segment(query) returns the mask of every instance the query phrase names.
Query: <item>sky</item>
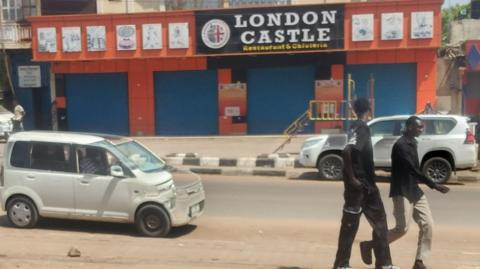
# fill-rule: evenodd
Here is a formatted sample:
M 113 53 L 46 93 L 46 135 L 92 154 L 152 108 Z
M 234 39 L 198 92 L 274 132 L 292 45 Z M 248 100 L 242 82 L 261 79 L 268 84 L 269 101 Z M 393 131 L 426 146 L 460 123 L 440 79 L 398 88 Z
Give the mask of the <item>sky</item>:
M 448 8 L 449 6 L 453 6 L 457 4 L 465 4 L 470 3 L 470 0 L 444 0 L 444 4 L 443 4 L 442 8 Z

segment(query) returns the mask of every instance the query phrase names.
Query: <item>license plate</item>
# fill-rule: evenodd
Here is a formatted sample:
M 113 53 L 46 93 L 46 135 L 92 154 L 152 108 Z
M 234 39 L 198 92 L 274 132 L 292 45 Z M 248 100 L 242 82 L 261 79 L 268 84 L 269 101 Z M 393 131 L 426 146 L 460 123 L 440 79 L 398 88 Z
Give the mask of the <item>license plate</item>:
M 200 204 L 197 204 L 193 206 L 190 209 L 190 215 L 193 216 L 197 215 L 200 211 Z

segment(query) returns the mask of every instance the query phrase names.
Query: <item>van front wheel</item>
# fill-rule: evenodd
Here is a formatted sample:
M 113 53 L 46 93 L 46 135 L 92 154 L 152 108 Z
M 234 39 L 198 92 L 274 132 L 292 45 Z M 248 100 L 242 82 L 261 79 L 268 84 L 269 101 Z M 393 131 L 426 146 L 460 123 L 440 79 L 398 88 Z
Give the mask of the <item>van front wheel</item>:
M 168 214 L 162 207 L 155 205 L 144 205 L 137 213 L 135 222 L 138 230 L 142 235 L 150 237 L 164 237 L 169 233 L 171 228 L 171 224 L 170 219 Z
M 20 228 L 31 228 L 35 226 L 38 221 L 39 215 L 38 217 L 38 212 L 36 207 L 31 200 L 25 197 L 19 196 L 14 198 L 8 202 L 7 207 L 7 213 L 8 219 L 13 226 Z

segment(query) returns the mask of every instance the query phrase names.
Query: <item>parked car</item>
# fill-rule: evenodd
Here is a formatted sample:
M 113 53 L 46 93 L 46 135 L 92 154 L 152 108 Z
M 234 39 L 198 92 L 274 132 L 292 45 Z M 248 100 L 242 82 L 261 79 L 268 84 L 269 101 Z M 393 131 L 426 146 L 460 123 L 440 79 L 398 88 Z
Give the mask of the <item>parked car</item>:
M 474 167 L 477 161 L 477 154 L 478 146 L 475 141 L 475 137 L 467 117 L 454 115 L 419 115 L 425 125 L 424 132 L 418 139 L 418 152 L 422 170 L 428 177 L 438 183 L 445 183 L 450 177 L 453 170 L 460 169 L 466 169 Z M 336 135 L 320 135 L 307 139 L 302 146 L 299 157 L 299 162 L 306 167 L 316 167 L 324 179 L 342 179 L 343 162 L 341 152 L 346 144 L 347 138 L 346 134 L 338 134 Z M 370 129 L 374 154 L 374 163 L 377 168 L 388 170 L 391 166 L 391 152 L 393 145 L 401 135 L 408 115 L 375 118 L 367 123 Z
M 35 132 L 13 133 L 5 146 L 4 159 L 0 181 L 0 203 L 14 227 L 25 228 L 34 227 L 40 217 L 63 218 L 113 222 L 134 223 L 140 233 L 146 236 L 166 236 L 172 227 L 185 225 L 203 213 L 205 194 L 200 178 L 196 175 L 195 180 L 176 187 L 169 168 L 161 159 L 137 141 L 123 137 L 57 132 Z
M 0 138 L 3 139 L 7 140 L 12 132 L 13 127 L 11 119 L 14 117 L 14 114 L 2 106 L 0 104 Z

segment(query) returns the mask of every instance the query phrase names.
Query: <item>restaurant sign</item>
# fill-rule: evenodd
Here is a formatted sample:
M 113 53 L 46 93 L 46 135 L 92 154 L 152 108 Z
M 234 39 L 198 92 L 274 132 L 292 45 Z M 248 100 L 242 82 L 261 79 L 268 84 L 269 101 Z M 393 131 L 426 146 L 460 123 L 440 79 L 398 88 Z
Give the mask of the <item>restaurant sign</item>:
M 314 5 L 310 6 L 296 6 L 265 8 L 231 9 L 208 11 L 196 11 L 197 41 L 197 54 L 250 53 L 274 52 L 279 51 L 303 51 L 316 50 L 343 49 L 344 43 L 344 22 L 343 5 Z

